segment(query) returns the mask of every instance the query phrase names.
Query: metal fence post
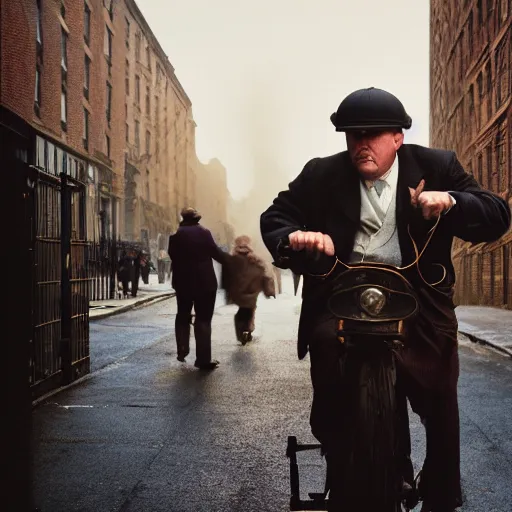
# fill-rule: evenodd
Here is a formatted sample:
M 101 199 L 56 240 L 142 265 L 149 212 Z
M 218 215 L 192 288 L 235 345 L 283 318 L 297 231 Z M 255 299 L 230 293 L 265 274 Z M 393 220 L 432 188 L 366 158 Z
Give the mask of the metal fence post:
M 67 384 L 72 381 L 72 364 L 71 341 L 71 281 L 70 277 L 71 255 L 71 194 L 70 187 L 66 174 L 62 173 L 60 174 L 61 181 L 61 340 L 60 344 L 61 362 L 64 383 Z
M 110 261 L 109 270 L 109 283 L 110 293 L 109 298 L 114 299 L 116 295 L 116 291 L 117 287 L 115 278 L 117 263 L 117 251 L 116 240 L 115 236 L 110 240 L 109 249 L 109 257 Z

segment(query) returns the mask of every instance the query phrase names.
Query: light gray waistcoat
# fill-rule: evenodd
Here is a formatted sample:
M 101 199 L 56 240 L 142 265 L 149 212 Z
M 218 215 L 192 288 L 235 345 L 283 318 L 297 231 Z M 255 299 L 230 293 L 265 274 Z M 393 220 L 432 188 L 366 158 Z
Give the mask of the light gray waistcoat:
M 360 226 L 356 234 L 353 250 L 349 263 L 372 262 L 384 263 L 396 266 L 400 266 L 402 261 L 396 224 L 396 189 L 393 194 L 390 205 L 385 213 L 373 198 L 363 183 L 360 186 L 361 200 L 361 217 Z

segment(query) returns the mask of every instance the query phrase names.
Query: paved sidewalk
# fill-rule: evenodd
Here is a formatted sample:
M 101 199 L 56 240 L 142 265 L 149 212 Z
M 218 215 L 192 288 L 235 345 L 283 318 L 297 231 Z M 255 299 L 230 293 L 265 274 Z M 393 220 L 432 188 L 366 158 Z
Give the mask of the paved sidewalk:
M 166 283 L 158 284 L 158 275 L 152 272 L 149 276 L 149 282 L 146 286 L 140 279 L 137 297 L 133 298 L 131 296 L 127 299 L 115 299 L 99 301 L 90 301 L 89 316 L 90 320 L 96 320 L 108 317 L 134 308 L 146 304 L 157 302 L 175 296 L 175 291 L 171 285 L 171 281 L 166 279 Z M 220 289 L 221 272 L 221 268 L 220 264 L 214 261 L 213 265 Z
M 140 279 L 138 292 L 135 298 L 131 297 L 124 299 L 115 299 L 99 301 L 90 301 L 89 317 L 92 321 L 120 313 L 144 304 L 156 302 L 174 296 L 175 292 L 171 285 L 170 280 L 160 285 L 158 282 L 158 278 L 157 274 L 150 274 L 149 279 L 149 284 L 144 284 Z
M 459 332 L 469 337 L 472 341 L 488 345 L 511 357 L 512 357 L 512 311 L 510 310 L 480 306 L 458 306 L 455 310 L 459 323 Z

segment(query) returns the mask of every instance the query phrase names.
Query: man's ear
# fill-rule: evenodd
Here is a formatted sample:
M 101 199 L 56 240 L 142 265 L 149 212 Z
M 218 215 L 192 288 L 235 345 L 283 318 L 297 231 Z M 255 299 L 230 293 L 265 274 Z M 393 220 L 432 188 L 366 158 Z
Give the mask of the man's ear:
M 396 132 L 394 135 L 395 149 L 398 150 L 402 145 L 404 141 L 404 136 L 403 132 Z

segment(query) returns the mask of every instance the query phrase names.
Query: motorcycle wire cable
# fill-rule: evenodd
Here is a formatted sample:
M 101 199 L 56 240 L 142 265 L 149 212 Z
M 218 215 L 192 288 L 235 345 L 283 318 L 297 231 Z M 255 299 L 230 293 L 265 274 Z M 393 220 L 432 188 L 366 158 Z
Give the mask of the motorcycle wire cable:
M 409 224 L 407 228 L 408 234 L 413 246 L 414 252 L 416 257 L 414 261 L 408 265 L 401 267 L 395 267 L 397 272 L 390 270 L 389 271 L 397 274 L 403 277 L 398 271 L 402 271 L 416 266 L 418 274 L 425 284 L 434 289 L 436 285 L 440 284 L 445 278 L 447 274 L 446 268 L 441 264 L 433 264 L 440 266 L 443 270 L 443 276 L 440 280 L 430 284 L 422 275 L 419 265 L 420 260 L 431 241 L 441 220 L 441 215 L 439 215 L 434 225 L 428 232 L 429 236 L 421 251 L 418 250 L 418 246 L 411 234 Z M 343 266 L 348 270 L 358 268 L 363 268 L 360 264 L 356 266 L 347 264 L 342 261 L 336 256 L 336 260 L 332 267 L 327 273 L 321 274 L 314 274 L 308 273 L 309 276 L 326 279 L 335 271 L 338 264 Z M 380 268 L 369 264 L 364 266 L 364 268 L 371 269 L 378 269 Z

